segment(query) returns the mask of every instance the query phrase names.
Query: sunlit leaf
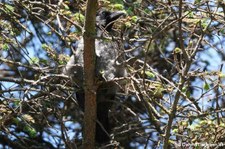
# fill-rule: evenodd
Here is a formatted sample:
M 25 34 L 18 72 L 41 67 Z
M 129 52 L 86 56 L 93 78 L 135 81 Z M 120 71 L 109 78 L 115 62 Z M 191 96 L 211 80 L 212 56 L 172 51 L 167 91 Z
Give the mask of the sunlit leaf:
M 30 63 L 33 64 L 38 64 L 39 62 L 39 58 L 37 57 L 32 57 Z
M 174 50 L 174 54 L 175 52 L 177 54 L 182 52 L 183 51 L 179 48 L 177 46 Z
M 112 7 L 112 8 L 116 10 L 123 10 L 124 8 L 125 7 L 121 4 L 115 4 L 110 6 Z
M 3 44 L 2 49 L 2 50 L 6 51 L 10 49 L 9 48 L 8 44 Z
M 6 8 L 10 10 L 10 11 L 14 11 L 14 7 L 8 4 L 5 4 Z
M 73 16 L 76 21 L 84 22 L 85 18 L 85 16 L 84 16 L 80 13 L 75 13 L 74 16 Z
M 24 114 L 23 117 L 26 121 L 34 123 L 35 121 L 32 116 L 28 114 Z
M 145 71 L 145 74 L 150 78 L 154 78 L 155 76 L 155 74 L 150 71 Z
M 138 17 L 136 16 L 132 16 L 131 19 L 132 22 L 136 23 L 138 19 Z
M 130 26 L 131 28 L 131 22 L 127 22 L 126 21 L 125 26 L 129 28 Z

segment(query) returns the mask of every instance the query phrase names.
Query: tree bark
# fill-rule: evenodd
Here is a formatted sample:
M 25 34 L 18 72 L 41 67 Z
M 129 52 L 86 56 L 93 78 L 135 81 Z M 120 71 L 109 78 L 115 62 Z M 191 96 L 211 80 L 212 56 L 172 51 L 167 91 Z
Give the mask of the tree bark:
M 97 4 L 97 0 L 88 0 L 87 3 L 85 17 L 85 23 L 83 36 L 84 42 L 84 55 L 83 53 L 84 59 L 84 81 L 85 101 L 84 124 L 84 137 L 83 148 L 86 149 L 94 149 L 95 147 L 95 142 L 96 116 L 96 111 L 97 107 L 96 100 L 96 88 L 97 88 L 95 84 L 95 56 L 96 58 L 95 51 L 95 34 L 96 36 L 95 30 L 96 18 Z

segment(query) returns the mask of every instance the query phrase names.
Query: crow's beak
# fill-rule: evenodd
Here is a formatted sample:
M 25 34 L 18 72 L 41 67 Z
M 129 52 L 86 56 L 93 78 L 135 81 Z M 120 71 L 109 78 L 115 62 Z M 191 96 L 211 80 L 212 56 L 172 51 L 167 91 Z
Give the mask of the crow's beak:
M 110 20 L 112 21 L 116 20 L 120 17 L 124 15 L 125 17 L 126 13 L 125 11 L 115 11 L 117 12 L 113 12 L 110 16 Z

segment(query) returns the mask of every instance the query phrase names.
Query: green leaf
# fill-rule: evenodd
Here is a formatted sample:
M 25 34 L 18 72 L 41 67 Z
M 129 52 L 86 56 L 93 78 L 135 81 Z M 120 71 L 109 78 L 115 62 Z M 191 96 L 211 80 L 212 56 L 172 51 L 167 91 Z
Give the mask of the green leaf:
M 186 91 L 186 95 L 189 99 L 191 95 L 191 92 L 188 90 Z
M 207 122 L 206 120 L 202 120 L 201 122 L 200 120 L 200 125 L 204 125 L 208 123 Z
M 64 8 L 67 10 L 69 10 L 69 6 L 65 4 L 64 3 Z
M 21 102 L 19 99 L 15 99 L 17 100 L 14 100 L 13 104 L 16 106 L 18 106 L 22 103 Z
M 85 16 L 80 13 L 75 13 L 74 16 L 73 16 L 76 21 L 84 22 L 85 18 Z
M 182 126 L 188 127 L 186 126 L 188 126 L 188 122 L 187 121 L 183 121 L 179 124 Z
M 4 45 L 3 43 L 2 50 L 7 51 L 9 50 L 9 48 L 8 44 L 5 43 Z
M 42 48 L 46 50 L 48 47 L 48 45 L 46 44 L 42 44 Z
M 155 76 L 155 74 L 148 70 L 144 71 L 142 69 L 141 74 L 145 73 L 149 78 L 154 78 Z
M 115 4 L 111 6 L 113 7 L 112 8 L 116 9 L 117 10 L 123 10 L 124 8 L 125 7 L 121 4 Z
M 153 94 L 155 97 L 162 98 L 164 89 L 162 86 L 158 86 L 154 91 Z
M 129 28 L 130 26 L 131 28 L 131 22 L 127 22 L 126 21 L 125 26 Z
M 135 23 L 137 22 L 138 18 L 137 16 L 132 16 L 131 21 Z
M 220 74 L 219 72 L 219 77 L 224 78 L 225 78 L 225 74 L 221 72 Z
M 42 64 L 46 64 L 47 65 L 48 64 L 48 60 L 41 58 L 40 57 L 39 62 Z
M 182 50 L 180 48 L 176 47 L 174 50 L 174 52 L 175 54 L 182 53 Z
M 195 4 L 199 4 L 201 1 L 202 0 L 195 0 Z
M 17 126 L 20 122 L 21 121 L 17 118 L 12 118 L 12 120 Z
M 126 11 L 128 15 L 133 15 L 133 8 L 131 7 L 129 7 Z
M 24 131 L 28 133 L 30 137 L 34 138 L 37 134 L 36 130 L 33 128 L 27 125 L 23 128 Z
M 187 88 L 188 87 L 184 86 L 181 91 L 184 93 L 186 93 L 187 89 Z
M 201 25 L 204 31 L 206 28 L 207 28 L 209 19 L 207 18 L 205 18 L 201 20 Z
M 225 127 L 225 124 L 223 123 L 222 123 L 218 126 L 223 127 Z
M 194 18 L 194 14 L 193 11 L 189 11 L 188 16 L 190 18 Z
M 178 129 L 173 129 L 172 132 L 174 133 L 178 133 Z
M 14 7 L 8 4 L 5 4 L 5 6 L 8 10 L 13 11 L 14 11 Z
M 210 89 L 210 86 L 206 81 L 203 86 L 204 90 L 206 90 L 206 91 Z
M 146 13 L 150 13 L 151 12 L 150 9 L 146 8 L 147 9 L 144 9 L 145 14 Z
M 46 35 L 52 35 L 52 32 L 50 31 L 46 33 L 48 34 Z
M 31 58 L 31 59 L 30 63 L 33 64 L 38 64 L 39 62 L 39 58 L 38 57 L 35 57 Z
M 150 71 L 145 71 L 145 74 L 150 78 L 154 78 L 155 76 L 155 74 Z

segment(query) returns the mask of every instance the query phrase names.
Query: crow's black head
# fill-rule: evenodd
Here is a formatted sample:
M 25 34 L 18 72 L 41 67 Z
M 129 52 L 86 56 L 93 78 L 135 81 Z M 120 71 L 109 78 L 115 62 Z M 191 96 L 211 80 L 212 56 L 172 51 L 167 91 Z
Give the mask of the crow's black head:
M 112 28 L 114 21 L 118 19 L 121 16 L 125 14 L 125 12 L 121 11 L 119 11 L 111 12 L 106 10 L 102 10 L 98 12 L 97 15 L 96 21 L 97 23 L 97 27 L 101 28 L 99 29 L 104 28 L 104 30 L 108 31 L 109 33 L 112 29 Z

